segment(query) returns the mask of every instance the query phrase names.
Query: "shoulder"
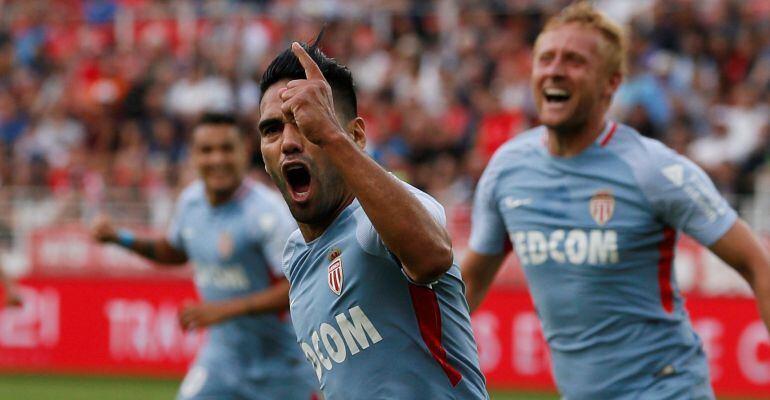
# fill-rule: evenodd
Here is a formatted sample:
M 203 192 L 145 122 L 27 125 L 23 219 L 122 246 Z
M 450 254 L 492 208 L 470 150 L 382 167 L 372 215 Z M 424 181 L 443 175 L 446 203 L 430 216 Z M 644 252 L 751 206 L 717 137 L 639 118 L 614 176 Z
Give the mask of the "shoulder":
M 644 190 L 653 191 L 663 182 L 667 181 L 676 183 L 682 179 L 683 169 L 692 167 L 692 163 L 658 140 L 645 137 L 629 126 L 619 124 L 615 136 L 606 146 L 607 150 L 613 153 L 627 165 L 634 175 L 638 183 Z
M 204 185 L 202 181 L 196 180 L 184 188 L 178 197 L 177 202 L 177 207 L 181 208 L 196 204 L 201 202 L 206 201 Z
M 243 195 L 243 202 L 249 207 L 257 211 L 262 211 L 262 210 L 271 212 L 282 213 L 287 207 L 283 199 L 280 194 L 270 188 L 263 183 L 251 180 L 246 180 L 243 185 L 244 194 Z
M 509 140 L 496 150 L 486 167 L 482 179 L 483 183 L 488 184 L 496 180 L 505 172 L 526 164 L 531 161 L 530 157 L 536 156 L 538 149 L 542 148 L 545 132 L 544 126 L 539 126 L 523 132 Z
M 490 160 L 490 166 L 503 163 L 507 161 L 513 161 L 517 160 L 523 156 L 526 156 L 532 153 L 543 145 L 543 140 L 545 133 L 545 129 L 542 125 L 523 132 L 510 139 L 497 149 Z
M 282 262 L 282 268 L 286 276 L 289 277 L 292 269 L 295 256 L 296 252 L 298 251 L 299 247 L 304 246 L 304 240 L 300 232 L 297 228 L 288 238 L 283 251 Z
M 243 210 L 249 220 L 257 222 L 255 228 L 264 232 L 274 232 L 277 228 L 283 232 L 288 233 L 289 227 L 293 230 L 296 226 L 287 206 L 282 198 L 278 193 L 267 186 L 259 182 L 249 180 L 244 182 L 242 198 Z

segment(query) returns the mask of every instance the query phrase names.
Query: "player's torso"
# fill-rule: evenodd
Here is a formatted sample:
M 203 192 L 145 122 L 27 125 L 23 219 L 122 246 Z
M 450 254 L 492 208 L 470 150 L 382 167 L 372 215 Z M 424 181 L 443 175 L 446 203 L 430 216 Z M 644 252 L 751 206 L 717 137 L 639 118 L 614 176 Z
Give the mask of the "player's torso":
M 196 285 L 202 296 L 208 300 L 217 300 L 239 296 L 249 292 L 266 288 L 272 279 L 259 246 L 255 241 L 255 230 L 259 221 L 250 219 L 244 202 L 234 201 L 218 207 L 212 207 L 202 201 L 191 205 L 182 222 L 181 233 L 184 243 L 185 250 L 194 267 Z
M 584 332 L 594 324 L 609 323 L 607 315 L 645 312 L 646 308 L 656 317 L 662 308 L 658 284 L 658 270 L 665 229 L 637 184 L 630 167 L 614 154 L 598 146 L 593 146 L 574 158 L 558 159 L 548 156 L 543 148 L 534 148 L 502 174 L 496 188 L 496 201 L 517 256 L 524 267 L 544 324 L 572 325 Z
M 267 221 L 260 221 L 260 215 L 273 215 L 268 212 L 259 212 L 263 206 L 257 193 L 247 191 L 235 199 L 217 207 L 212 207 L 205 201 L 191 201 L 185 208 L 180 227 L 183 247 L 194 268 L 194 279 L 198 291 L 203 301 L 220 301 L 247 296 L 269 288 L 275 279 L 261 252 L 260 235 L 256 231 Z M 284 313 L 244 314 L 208 327 L 209 339 L 206 350 L 199 357 L 232 360 L 233 363 L 255 369 L 254 374 L 290 372 L 286 365 L 295 366 L 300 356 L 293 339 L 293 334 L 288 316 Z M 284 372 L 270 367 L 271 363 L 283 363 Z
M 661 368 L 673 360 L 686 364 L 699 350 L 699 342 L 689 327 L 677 288 L 671 277 L 676 232 L 662 223 L 639 185 L 629 164 L 615 152 L 594 144 L 577 156 L 570 158 L 551 157 L 543 145 L 531 140 L 526 151 L 520 151 L 499 176 L 494 197 L 511 242 L 524 269 L 530 290 L 551 349 L 557 377 L 565 395 L 584 389 L 589 393 L 606 395 L 616 389 L 628 393 L 630 381 L 640 386 L 654 375 Z
M 373 255 L 364 251 L 356 239 L 356 220 L 349 207 L 322 236 L 307 245 L 301 242 L 285 255 L 290 263 L 290 299 L 292 319 L 302 350 L 315 369 L 325 395 L 332 399 L 352 399 L 483 398 L 481 394 L 474 393 L 474 384 L 483 391 L 483 380 L 482 376 L 464 376 L 465 381 L 453 388 L 447 373 L 434 358 L 424 342 L 407 280 L 393 259 Z M 455 357 L 459 351 L 475 353 L 475 345 L 469 332 L 467 342 L 447 324 L 436 329 L 444 329 L 444 334 L 456 336 L 457 347 L 446 350 Z M 425 382 L 418 384 L 398 384 L 398 382 L 412 382 L 415 378 Z M 464 365 L 454 365 L 460 372 L 467 374 Z M 460 363 L 450 357 L 449 363 Z M 462 290 L 457 287 L 458 299 Z

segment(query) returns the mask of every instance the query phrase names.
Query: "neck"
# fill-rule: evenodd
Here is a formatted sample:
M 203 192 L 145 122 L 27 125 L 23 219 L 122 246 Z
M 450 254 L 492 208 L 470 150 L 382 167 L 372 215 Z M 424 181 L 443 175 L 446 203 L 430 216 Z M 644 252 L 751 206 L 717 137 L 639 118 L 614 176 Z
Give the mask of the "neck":
M 215 207 L 223 204 L 227 202 L 233 198 L 235 194 L 243 183 L 241 180 L 241 183 L 233 188 L 227 190 L 219 191 L 214 191 L 206 190 L 206 196 L 208 201 L 210 205 Z
M 555 156 L 564 157 L 570 157 L 578 155 L 596 141 L 603 131 L 605 124 L 604 112 L 599 113 L 591 113 L 597 117 L 590 118 L 583 124 L 579 126 L 567 127 L 547 127 L 548 135 L 548 141 L 547 146 L 550 153 Z
M 336 219 L 340 215 L 342 211 L 350 205 L 354 199 L 353 194 L 349 192 L 331 213 L 328 213 L 326 217 L 316 222 L 304 223 L 298 222 L 299 229 L 303 236 L 305 242 L 310 242 L 321 236 Z

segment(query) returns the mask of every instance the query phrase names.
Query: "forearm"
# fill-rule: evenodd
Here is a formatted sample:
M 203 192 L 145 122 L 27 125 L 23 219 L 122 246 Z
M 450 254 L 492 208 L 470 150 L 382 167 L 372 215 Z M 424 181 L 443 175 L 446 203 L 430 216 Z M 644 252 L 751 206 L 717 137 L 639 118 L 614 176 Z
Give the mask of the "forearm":
M 259 314 L 279 312 L 286 310 L 289 305 L 288 292 L 289 286 L 288 282 L 282 282 L 262 291 L 246 296 L 230 300 L 223 304 L 227 317 L 231 318 L 243 315 L 252 314 Z
M 381 167 L 343 134 L 337 140 L 324 146 L 333 163 L 358 200 L 388 249 L 397 256 L 413 279 L 426 281 L 434 279 L 451 267 L 452 261 L 451 241 L 445 229 L 404 185 Z
M 180 265 L 187 262 L 187 258 L 184 253 L 175 249 L 162 238 L 155 238 L 137 237 L 134 233 L 124 229 L 121 229 L 116 237 L 111 241 L 118 245 L 159 264 L 172 265 Z
M 758 308 L 762 319 L 769 333 L 770 331 L 770 265 L 754 266 L 752 274 L 742 274 L 751 287 L 756 299 Z
M 465 294 L 468 305 L 471 312 L 475 311 L 483 301 L 504 259 L 505 255 L 500 255 L 486 256 L 469 250 L 462 263 L 462 276 L 465 283 Z

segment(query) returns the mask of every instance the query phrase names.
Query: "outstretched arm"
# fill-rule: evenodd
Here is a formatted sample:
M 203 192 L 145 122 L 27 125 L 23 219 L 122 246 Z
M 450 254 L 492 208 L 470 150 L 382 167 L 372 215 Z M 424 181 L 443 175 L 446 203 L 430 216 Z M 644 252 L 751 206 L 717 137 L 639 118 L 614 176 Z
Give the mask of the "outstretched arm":
M 742 219 L 738 219 L 732 227 L 719 239 L 709 247 L 711 251 L 733 268 L 749 283 L 756 297 L 759 311 L 766 326 L 770 332 L 770 255 L 766 247 Z
M 300 132 L 311 142 L 324 150 L 358 200 L 388 249 L 398 257 L 405 271 L 413 281 L 426 283 L 433 281 L 450 268 L 453 261 L 451 242 L 445 229 L 404 185 L 383 169 L 362 150 L 365 140 L 363 121 L 359 118 L 354 119 L 348 129 L 353 135 L 348 134 L 341 126 L 335 114 L 331 89 L 316 64 L 299 44 L 293 43 L 292 50 L 304 67 L 307 79 L 290 81 L 280 95 L 283 102 L 282 111 L 292 116 Z
M 463 280 L 466 286 L 465 294 L 471 313 L 481 304 L 489 289 L 505 257 L 505 254 L 495 255 L 485 255 L 469 249 L 461 265 Z
M 288 308 L 289 302 L 288 298 L 289 284 L 286 279 L 281 280 L 265 290 L 249 295 L 228 300 L 207 302 L 185 305 L 179 314 L 179 321 L 183 329 L 197 329 L 221 322 L 221 321 L 243 315 L 279 312 Z
M 101 215 L 96 218 L 93 223 L 91 228 L 91 232 L 93 239 L 103 243 L 115 243 L 140 255 L 150 260 L 161 264 L 174 265 L 180 265 L 187 262 L 187 255 L 183 252 L 175 248 L 164 238 L 141 237 L 130 231 L 123 229 L 116 229 L 111 221 L 107 216 Z

